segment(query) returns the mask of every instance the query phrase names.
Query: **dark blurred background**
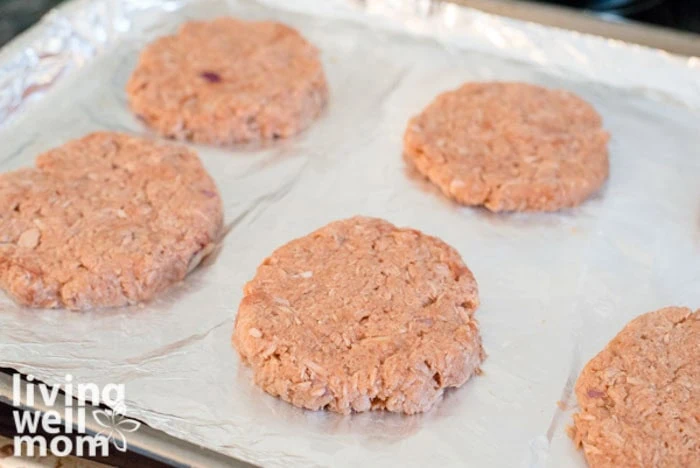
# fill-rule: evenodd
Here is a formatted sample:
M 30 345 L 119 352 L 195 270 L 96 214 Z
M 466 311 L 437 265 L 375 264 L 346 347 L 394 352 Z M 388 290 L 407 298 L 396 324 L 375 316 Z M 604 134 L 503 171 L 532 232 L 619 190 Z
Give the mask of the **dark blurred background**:
M 629 19 L 659 26 L 663 26 L 678 30 L 700 33 L 700 0 L 536 0 L 542 3 L 547 3 L 587 10 L 611 20 Z
M 594 13 L 612 21 L 617 21 L 625 18 L 651 24 L 668 27 L 674 29 L 700 33 L 700 0 L 533 0 L 539 2 L 571 7 Z M 6 43 L 13 37 L 37 21 L 47 11 L 64 0 L 0 0 L 0 45 Z
M 49 9 L 61 3 L 64 0 L 0 0 L 0 46 L 4 44 L 40 19 Z

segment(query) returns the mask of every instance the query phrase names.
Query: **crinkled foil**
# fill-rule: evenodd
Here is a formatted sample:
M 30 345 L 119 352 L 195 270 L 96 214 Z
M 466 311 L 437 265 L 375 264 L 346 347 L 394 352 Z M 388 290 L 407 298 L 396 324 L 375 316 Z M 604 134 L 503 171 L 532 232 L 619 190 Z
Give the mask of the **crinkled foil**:
M 217 252 L 183 282 L 152 303 L 140 307 L 83 313 L 23 310 L 0 294 L 0 363 L 54 384 L 69 372 L 76 382 L 126 383 L 128 414 L 174 436 L 265 466 L 585 466 L 565 432 L 575 404 L 570 388 L 580 369 L 629 319 L 667 305 L 700 306 L 700 70 L 698 59 L 684 59 L 644 48 L 497 17 L 452 5 L 427 1 L 301 2 L 76 0 L 55 12 L 0 53 L 0 171 L 31 165 L 37 153 L 93 130 L 106 129 L 149 134 L 127 108 L 123 88 L 144 44 L 189 19 L 226 15 L 286 21 L 319 46 L 332 90 L 326 113 L 304 135 L 267 146 L 220 149 L 195 145 L 222 192 L 229 231 Z M 381 413 L 345 416 L 301 411 L 258 390 L 229 343 L 243 284 L 272 249 L 335 219 L 357 214 L 376 216 L 441 237 L 459 250 L 479 282 L 482 305 L 477 313 L 488 355 L 483 374 L 452 392 L 430 413 L 410 417 Z M 422 109 L 436 94 L 470 80 L 518 80 L 573 90 L 598 108 L 610 133 L 611 177 L 601 193 L 578 208 L 555 214 L 494 214 L 454 205 L 404 168 L 401 139 L 408 118 Z

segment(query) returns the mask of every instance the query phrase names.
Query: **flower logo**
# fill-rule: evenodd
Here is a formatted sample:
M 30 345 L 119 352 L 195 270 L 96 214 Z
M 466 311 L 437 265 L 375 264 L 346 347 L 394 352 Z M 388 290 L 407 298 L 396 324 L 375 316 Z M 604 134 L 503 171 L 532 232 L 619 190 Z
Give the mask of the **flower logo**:
M 96 435 L 96 438 L 103 438 L 111 442 L 120 452 L 126 452 L 127 448 L 126 433 L 133 433 L 141 426 L 141 422 L 126 418 L 125 413 L 126 407 L 122 401 L 115 405 L 113 409 L 99 410 L 94 411 L 93 415 L 98 424 L 105 428 Z

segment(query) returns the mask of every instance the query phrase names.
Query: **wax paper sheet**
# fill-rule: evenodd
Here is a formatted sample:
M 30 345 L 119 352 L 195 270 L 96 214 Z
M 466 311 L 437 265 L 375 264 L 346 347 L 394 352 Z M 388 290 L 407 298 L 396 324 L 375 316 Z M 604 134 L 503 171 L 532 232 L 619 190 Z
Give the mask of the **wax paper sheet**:
M 194 145 L 223 195 L 228 232 L 216 253 L 179 285 L 143 307 L 79 313 L 22 309 L 0 294 L 0 363 L 54 384 L 70 372 L 76 382 L 126 383 L 128 414 L 174 436 L 265 466 L 584 466 L 583 458 L 565 434 L 575 404 L 570 388 L 582 366 L 632 317 L 668 305 L 700 306 L 700 70 L 699 60 L 671 56 L 657 51 L 489 15 L 450 4 L 423 1 L 311 2 L 74 0 L 0 53 L 0 171 L 30 166 L 38 153 L 93 130 L 108 129 L 150 135 L 128 109 L 123 88 L 144 44 L 189 19 L 232 15 L 252 19 L 277 19 L 295 27 L 320 48 L 331 91 L 329 108 L 304 135 L 263 147 L 216 148 Z M 302 411 L 259 391 L 229 343 L 243 285 L 271 250 L 328 222 L 357 214 L 376 216 L 438 236 L 457 248 L 479 281 L 482 304 L 477 313 L 487 354 L 483 374 L 450 393 L 433 411 L 411 417 L 382 413 L 346 416 Z M 483 210 L 456 206 L 404 167 L 401 138 L 407 121 L 437 94 L 471 80 L 518 80 L 574 91 L 597 107 L 610 134 L 611 176 L 601 192 L 581 207 L 552 214 L 492 214 Z

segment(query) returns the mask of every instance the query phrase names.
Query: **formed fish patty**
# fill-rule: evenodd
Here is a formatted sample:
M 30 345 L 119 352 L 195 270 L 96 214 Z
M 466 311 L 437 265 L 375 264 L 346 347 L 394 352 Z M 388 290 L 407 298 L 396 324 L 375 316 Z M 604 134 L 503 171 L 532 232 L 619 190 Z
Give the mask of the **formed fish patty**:
M 632 467 L 685 467 L 698 466 L 700 458 L 700 310 L 678 307 L 668 307 L 639 317 L 629 323 L 602 351 L 585 366 L 576 383 L 576 394 L 580 410 L 574 417 L 573 435 L 576 444 L 582 447 L 588 464 L 593 468 Z
M 127 85 L 127 92 L 131 108 L 142 120 L 161 134 L 168 137 L 221 145 L 288 137 L 302 131 L 320 114 L 328 99 L 328 88 L 317 49 L 302 38 L 296 30 L 276 22 L 247 22 L 232 18 L 219 18 L 208 22 L 194 21 L 184 24 L 175 35 L 162 37 L 148 45 L 141 54 L 139 62 Z
M 440 240 L 411 229 L 400 229 L 381 219 L 355 217 L 332 223 L 304 237 L 292 241 L 276 250 L 258 269 L 256 276 L 246 285 L 236 322 L 233 340 L 242 358 L 253 368 L 255 381 L 265 391 L 297 406 L 314 410 L 325 409 L 341 413 L 372 410 L 386 410 L 411 414 L 428 410 L 439 400 L 446 388 L 460 386 L 477 372 L 484 357 L 478 326 L 473 316 L 479 302 L 476 281 L 455 250 Z
M 577 205 L 597 191 L 607 178 L 609 170 L 607 143 L 610 135 L 601 127 L 601 118 L 591 106 L 571 93 L 522 83 L 491 82 L 487 83 L 468 83 L 455 90 L 441 94 L 421 113 L 410 120 L 404 136 L 405 157 L 449 198 L 466 205 L 482 205 L 492 211 L 552 211 Z
M 183 279 L 208 251 L 219 235 L 222 223 L 222 204 L 217 188 L 193 151 L 178 145 L 160 144 L 118 133 L 98 132 L 67 143 L 39 156 L 35 167 L 0 174 L 0 284 L 18 303 L 31 307 L 81 309 L 122 306 L 148 300 L 171 284 Z

